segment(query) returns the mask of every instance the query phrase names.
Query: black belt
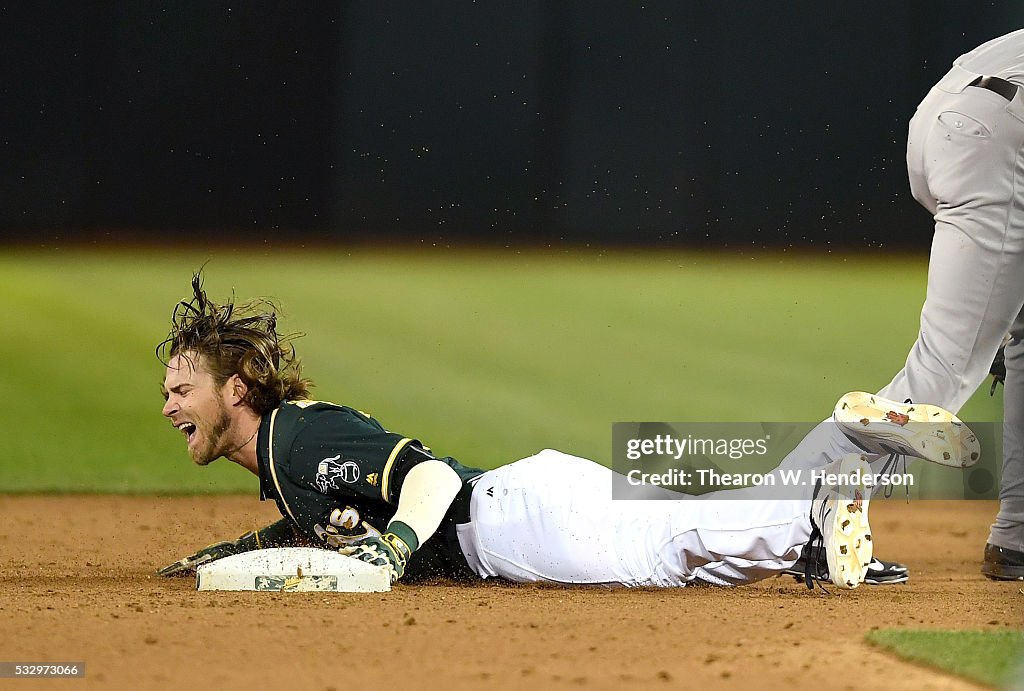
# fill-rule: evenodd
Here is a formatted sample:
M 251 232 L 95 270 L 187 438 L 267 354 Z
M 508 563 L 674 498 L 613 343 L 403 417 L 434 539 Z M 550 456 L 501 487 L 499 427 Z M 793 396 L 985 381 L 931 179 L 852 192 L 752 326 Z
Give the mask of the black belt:
M 1016 94 L 1017 90 L 1017 86 L 1012 83 L 1000 78 L 992 76 L 982 76 L 970 83 L 969 86 L 975 86 L 987 89 L 1002 96 L 1008 101 L 1012 101 Z
M 465 481 L 462 487 L 456 496 L 449 510 L 449 513 L 456 524 L 463 524 L 471 522 L 471 515 L 470 511 L 471 499 L 474 485 Z

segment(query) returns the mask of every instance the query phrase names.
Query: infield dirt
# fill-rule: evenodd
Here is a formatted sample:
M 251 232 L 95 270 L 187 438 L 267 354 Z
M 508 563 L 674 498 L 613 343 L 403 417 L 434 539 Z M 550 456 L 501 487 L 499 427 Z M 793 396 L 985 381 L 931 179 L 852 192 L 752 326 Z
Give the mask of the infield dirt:
M 994 630 L 1024 627 L 1024 591 L 1020 582 L 992 582 L 979 575 L 979 560 L 996 507 L 994 502 L 883 501 L 871 507 L 877 555 L 909 563 L 912 577 L 908 584 L 812 592 L 788 576 L 741 588 L 690 587 L 670 590 L 600 590 L 506 585 L 500 583 L 399 585 L 389 594 L 196 592 L 192 578 L 156 578 L 153 570 L 209 543 L 234 536 L 279 517 L 274 506 L 249 497 L 0 496 L 0 546 L 0 661 L 86 663 L 85 679 L 0 680 L 0 687 L 49 688 L 371 689 L 544 688 L 791 688 L 795 687 L 935 689 L 977 688 L 968 682 L 902 661 L 866 643 L 863 635 L 875 628 L 904 627 Z

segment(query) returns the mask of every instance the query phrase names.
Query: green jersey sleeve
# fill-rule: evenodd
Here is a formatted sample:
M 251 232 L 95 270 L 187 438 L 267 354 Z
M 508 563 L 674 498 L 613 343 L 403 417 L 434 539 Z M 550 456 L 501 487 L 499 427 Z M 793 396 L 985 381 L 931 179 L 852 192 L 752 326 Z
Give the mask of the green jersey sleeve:
M 283 447 L 279 458 L 288 464 L 288 473 L 293 481 L 328 496 L 339 497 L 361 496 L 393 504 L 397 502 L 396 482 L 400 461 L 413 449 L 422 447 L 416 440 L 388 431 L 372 417 L 348 407 L 326 403 L 300 401 L 287 404 L 279 408 L 279 432 L 273 435 L 274 443 Z

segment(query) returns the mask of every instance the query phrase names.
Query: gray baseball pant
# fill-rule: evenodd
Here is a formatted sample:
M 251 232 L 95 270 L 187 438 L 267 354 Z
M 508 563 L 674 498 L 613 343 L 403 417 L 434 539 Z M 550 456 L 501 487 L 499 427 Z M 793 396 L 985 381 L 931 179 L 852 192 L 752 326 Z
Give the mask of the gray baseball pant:
M 957 412 L 985 379 L 993 358 L 1006 332 L 1012 336 L 1005 350 L 1007 372 L 1004 395 L 1003 459 L 999 512 L 990 532 L 989 543 L 1001 547 L 1024 551 L 1024 310 L 1024 94 L 1020 88 L 1011 102 L 995 92 L 971 85 L 979 76 L 956 65 L 923 99 L 910 123 L 907 153 L 909 177 L 914 197 L 934 215 L 935 225 L 928 273 L 927 296 L 921 313 L 920 332 L 903 368 L 879 394 L 887 398 L 933 404 Z

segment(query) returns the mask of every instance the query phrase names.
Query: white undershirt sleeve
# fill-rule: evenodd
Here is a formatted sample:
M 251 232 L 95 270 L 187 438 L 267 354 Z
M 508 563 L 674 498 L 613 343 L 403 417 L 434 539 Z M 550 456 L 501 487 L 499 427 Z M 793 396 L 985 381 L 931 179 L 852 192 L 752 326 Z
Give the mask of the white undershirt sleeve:
M 429 460 L 419 463 L 409 470 L 403 482 L 399 497 L 397 510 L 390 523 L 401 521 L 415 532 L 420 545 L 435 532 L 462 486 L 462 480 L 453 468 L 442 461 L 436 460 Z

